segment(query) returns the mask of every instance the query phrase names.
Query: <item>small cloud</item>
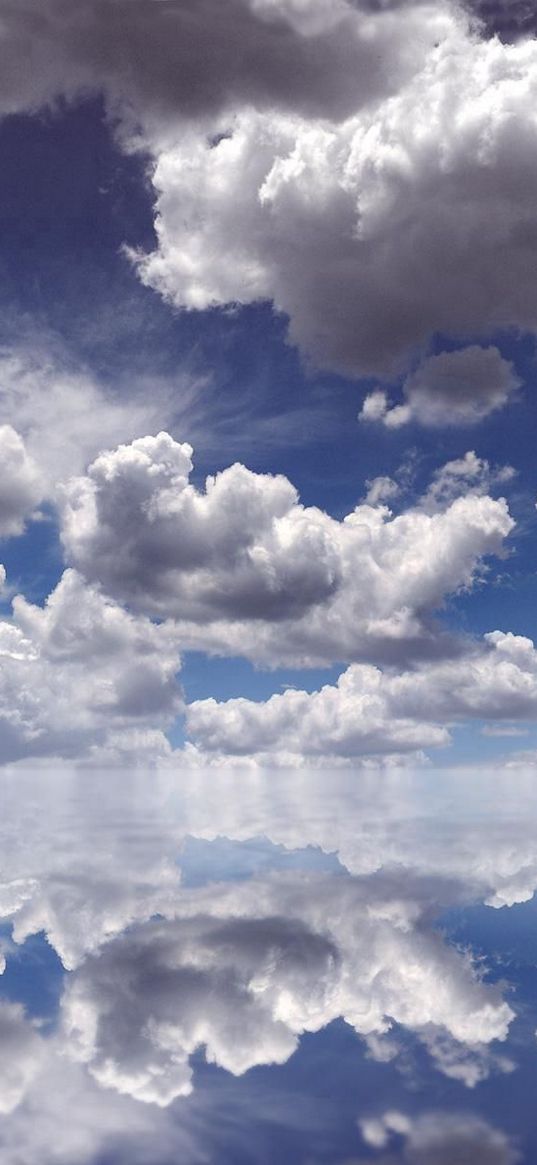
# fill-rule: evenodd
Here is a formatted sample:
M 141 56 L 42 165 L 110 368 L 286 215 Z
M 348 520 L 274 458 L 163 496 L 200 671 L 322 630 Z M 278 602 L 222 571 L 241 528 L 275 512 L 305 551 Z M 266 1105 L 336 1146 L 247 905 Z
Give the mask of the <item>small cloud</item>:
M 474 345 L 452 352 L 446 352 L 427 358 L 403 383 L 404 404 L 392 406 L 385 391 L 377 388 L 366 397 L 358 419 L 367 422 L 380 422 L 388 428 L 398 428 L 412 421 L 427 428 L 474 425 L 505 405 L 522 384 L 512 364 L 504 359 L 497 348 Z

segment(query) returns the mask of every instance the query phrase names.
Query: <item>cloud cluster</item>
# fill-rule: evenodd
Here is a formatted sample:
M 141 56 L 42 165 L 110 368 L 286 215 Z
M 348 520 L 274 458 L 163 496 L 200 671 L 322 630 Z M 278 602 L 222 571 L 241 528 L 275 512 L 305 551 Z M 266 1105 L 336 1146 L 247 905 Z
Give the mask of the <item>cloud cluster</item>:
M 537 651 L 530 639 L 496 631 L 485 636 L 483 643 L 467 650 L 460 658 L 419 664 L 415 669 L 395 673 L 364 664 L 353 664 L 341 675 L 336 685 L 328 685 L 313 693 L 290 688 L 262 703 L 238 697 L 219 704 L 214 698 L 194 702 L 187 707 L 187 723 L 191 740 L 205 753 L 232 756 L 251 756 L 262 762 L 296 763 L 321 757 L 328 764 L 337 759 L 397 754 L 445 745 L 450 738 L 447 726 L 470 719 L 493 721 L 535 721 L 537 717 Z
M 404 403 L 391 407 L 385 390 L 376 389 L 366 397 L 358 419 L 365 421 L 381 421 L 387 428 L 396 429 L 412 421 L 428 428 L 473 425 L 504 405 L 520 386 L 521 382 L 514 372 L 512 364 L 501 357 L 497 348 L 493 346 L 485 348 L 475 345 L 452 352 L 446 352 L 425 359 L 412 374 L 407 377 L 403 385 Z
M 438 640 L 431 626 L 431 614 L 441 606 L 445 596 L 472 585 L 487 555 L 499 554 L 513 524 L 505 502 L 475 493 L 453 499 L 429 513 L 420 505 L 395 518 L 385 506 L 360 505 L 340 522 L 315 507 L 303 507 L 292 484 L 285 477 L 253 473 L 238 463 L 207 479 L 204 491 L 190 483 L 192 449 L 162 433 L 99 455 L 85 475 L 68 483 L 64 496 L 61 533 L 68 558 L 89 580 L 99 582 L 114 598 L 148 614 L 175 617 L 184 646 L 247 656 L 268 663 L 349 660 L 371 655 L 398 657 L 405 652 L 422 652 Z
M 340 1015 L 361 1035 L 386 1032 L 394 1020 L 427 1037 L 432 1028 L 443 1028 L 453 1040 L 479 1048 L 506 1037 L 513 1013 L 495 989 L 480 982 L 468 958 L 450 949 L 420 919 L 426 905 L 417 886 L 407 891 L 379 878 L 379 885 L 328 876 L 274 875 L 267 880 L 184 891 L 177 904 L 176 917 L 135 927 L 87 959 L 69 980 L 62 1006 L 63 1022 L 71 1053 L 83 1061 L 102 1085 L 164 1107 L 176 1096 L 189 1094 L 192 1084 L 191 1055 L 201 1047 L 209 1060 L 237 1075 L 258 1064 L 283 1062 L 292 1054 L 303 1031 L 316 1031 Z
M 17 596 L 13 601 L 13 619 L 0 621 L 0 689 L 1 761 L 56 754 L 88 756 L 102 748 L 144 756 L 144 742 L 149 754 L 167 751 L 168 746 L 159 729 L 169 724 L 181 706 L 180 692 L 175 678 L 180 665 L 178 635 L 171 625 L 151 623 L 147 618 L 133 616 L 86 583 L 75 571 L 66 571 L 42 609 Z

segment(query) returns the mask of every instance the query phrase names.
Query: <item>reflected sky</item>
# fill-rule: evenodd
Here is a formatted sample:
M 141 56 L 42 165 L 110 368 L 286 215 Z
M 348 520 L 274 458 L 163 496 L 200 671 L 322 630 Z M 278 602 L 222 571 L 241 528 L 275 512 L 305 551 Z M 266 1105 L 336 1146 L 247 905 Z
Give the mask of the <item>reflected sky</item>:
M 0 1095 L 2 1160 L 10 1165 L 78 1162 L 82 1165 L 271 1162 L 454 1165 L 532 1162 L 537 1144 L 533 1098 L 537 1072 L 537 947 L 533 893 L 537 883 L 537 793 L 534 774 L 432 771 L 379 773 L 200 770 L 181 773 L 91 772 L 63 766 L 53 771 L 4 770 L 1 775 L 0 947 L 4 969 L 0 982 Z

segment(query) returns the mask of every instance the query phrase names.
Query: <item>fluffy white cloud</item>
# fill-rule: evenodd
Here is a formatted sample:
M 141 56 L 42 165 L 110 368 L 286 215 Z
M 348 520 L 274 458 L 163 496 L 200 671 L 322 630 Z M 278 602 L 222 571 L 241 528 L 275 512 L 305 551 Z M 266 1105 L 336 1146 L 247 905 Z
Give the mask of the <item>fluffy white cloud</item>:
M 412 670 L 396 673 L 368 665 L 353 664 L 340 677 L 336 685 L 327 685 L 313 694 L 291 688 L 261 703 L 238 697 L 222 703 L 209 699 L 194 702 L 186 708 L 189 734 L 202 753 L 229 756 L 250 755 L 262 763 L 272 760 L 290 764 L 319 757 L 328 765 L 338 758 L 398 754 L 445 744 L 451 739 L 446 726 L 469 719 L 535 721 L 537 717 L 537 652 L 531 639 L 497 631 L 485 635 L 483 644 L 468 649 L 457 659 L 423 663 Z
M 31 604 L 19 595 L 13 601 L 13 619 L 0 621 L 0 689 L 1 761 L 48 754 L 87 755 L 108 745 L 113 753 L 115 738 L 120 751 L 136 751 L 144 741 L 139 730 L 149 730 L 151 751 L 157 752 L 155 730 L 170 723 L 182 704 L 175 677 L 180 665 L 177 631 L 167 623 L 153 624 L 148 619 L 133 616 L 99 593 L 97 588 L 87 585 L 75 571 L 67 571 L 42 608 Z M 160 752 L 167 751 L 167 741 L 160 737 Z
M 501 553 L 503 541 L 514 525 L 504 501 L 472 493 L 428 514 L 422 504 L 395 518 L 385 506 L 360 505 L 341 522 L 318 509 L 301 505 L 294 487 L 285 477 L 254 474 L 238 463 L 208 479 L 203 492 L 189 482 L 192 449 L 163 433 L 137 440 L 98 457 L 85 476 L 71 481 L 65 489 L 61 531 L 68 558 L 85 576 L 102 584 L 108 593 L 144 612 L 175 617 L 184 646 L 247 656 L 261 661 L 306 663 L 354 659 L 369 655 L 398 657 L 406 651 L 422 652 L 438 641 L 430 620 L 445 596 L 472 585 L 485 556 Z
M 18 1004 L 0 1001 L 0 1044 L 2 1051 L 0 1059 L 0 1114 L 7 1114 L 17 1107 L 36 1073 L 38 1072 L 43 1049 L 42 1040 L 35 1026 L 25 1016 L 23 1008 Z
M 398 715 L 384 688 L 383 674 L 377 669 L 367 665 L 354 665 L 338 679 L 337 686 L 327 685 L 313 694 L 293 689 L 274 695 L 265 703 L 256 703 L 241 697 L 220 704 L 212 698 L 195 702 L 186 709 L 189 737 L 206 753 L 213 752 L 229 756 L 252 755 L 262 759 L 273 757 L 290 763 L 299 758 L 322 758 L 326 764 L 332 764 L 335 758 L 395 754 L 400 758 L 407 752 L 413 754 L 423 748 L 440 746 L 449 742 L 449 734 L 445 728 L 424 722 L 419 712 L 412 716 Z
M 430 428 L 458 425 L 472 425 L 503 406 L 521 385 L 511 363 L 503 359 L 496 347 L 483 348 L 476 345 L 452 352 L 446 352 L 425 359 L 403 384 L 405 403 L 390 407 L 387 394 L 379 388 L 366 397 L 359 419 L 366 421 L 380 421 L 389 428 L 397 428 L 411 421 Z
M 362 884 L 352 879 L 294 874 L 238 885 L 224 885 L 183 892 L 177 903 L 175 920 L 152 921 L 103 946 L 95 956 L 90 956 L 70 978 L 62 1005 L 64 1029 L 71 1053 L 84 1061 L 100 1084 L 162 1106 L 191 1090 L 190 1055 L 203 1046 L 208 1059 L 238 1075 L 256 1064 L 282 1062 L 290 1056 L 302 1031 L 316 1031 L 341 1015 L 360 1035 L 387 1032 L 393 1020 L 427 1037 L 430 1026 L 444 1028 L 455 1041 L 479 1047 L 505 1038 L 513 1013 L 496 990 L 480 981 L 468 958 L 449 948 L 419 920 L 426 909 L 427 892 L 383 882 Z
M 537 329 L 533 213 L 537 176 L 533 110 L 537 83 L 537 43 L 530 38 L 508 46 L 496 39 L 482 40 L 468 30 L 464 20 L 444 6 L 444 27 L 438 27 L 438 13 L 425 6 L 421 16 L 423 30 L 435 26 L 434 42 L 421 67 L 415 58 L 411 75 L 395 92 L 356 111 L 340 124 L 291 109 L 279 114 L 244 105 L 222 122 L 220 140 L 189 128 L 172 144 L 156 147 L 157 251 L 138 260 L 141 277 L 175 303 L 188 308 L 268 299 L 290 316 L 290 337 L 318 362 L 354 374 L 377 374 L 389 378 L 403 369 L 435 332 L 463 336 L 489 335 L 494 328 Z M 482 377 L 473 375 L 465 382 L 469 394 L 474 383 L 478 404 L 457 409 L 468 420 L 508 394 L 510 387 L 503 379 L 485 402 Z M 419 410 L 431 420 L 434 411 L 418 380 L 411 388 Z
M 43 495 L 44 484 L 37 466 L 27 451 L 24 442 L 18 433 L 9 425 L 0 425 L 0 536 L 10 536 L 22 533 L 26 520 L 32 515 Z

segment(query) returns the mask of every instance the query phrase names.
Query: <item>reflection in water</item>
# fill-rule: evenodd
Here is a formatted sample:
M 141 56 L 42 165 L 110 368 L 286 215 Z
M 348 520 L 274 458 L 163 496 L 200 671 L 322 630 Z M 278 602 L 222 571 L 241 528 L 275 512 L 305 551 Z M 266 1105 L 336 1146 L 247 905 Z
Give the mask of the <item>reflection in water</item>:
M 532 1127 L 536 1010 L 532 896 L 537 883 L 537 794 L 533 774 L 409 773 L 334 774 L 195 771 L 177 775 L 59 771 L 26 773 L 14 769 L 1 776 L 0 952 L 4 973 L 0 983 L 0 1145 L 6 1165 L 220 1162 L 389 1163 L 424 1165 L 500 1165 L 533 1159 L 537 1130 Z

